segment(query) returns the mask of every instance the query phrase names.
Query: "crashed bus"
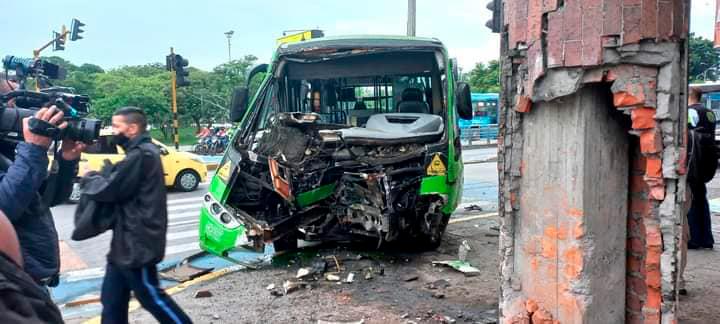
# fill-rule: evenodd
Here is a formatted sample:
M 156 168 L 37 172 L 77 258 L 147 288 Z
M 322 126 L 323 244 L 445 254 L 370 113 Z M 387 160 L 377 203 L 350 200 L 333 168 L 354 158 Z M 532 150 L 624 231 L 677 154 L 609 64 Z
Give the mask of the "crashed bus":
M 433 249 L 439 246 L 450 217 L 461 199 L 463 184 L 463 167 L 458 124 L 459 118 L 473 118 L 469 85 L 457 81 L 457 69 L 439 40 L 410 37 L 366 36 L 323 38 L 281 45 L 274 54 L 271 65 L 263 64 L 249 71 L 246 86 L 236 88 L 232 100 L 230 115 L 237 129 L 205 197 L 199 223 L 199 244 L 206 251 L 223 256 L 242 242 L 260 248 L 272 242 L 276 251 L 296 248 L 298 240 L 332 242 L 368 242 L 379 247 L 392 242 L 406 243 L 426 249 Z M 248 88 L 254 76 L 263 76 L 259 90 L 250 96 Z

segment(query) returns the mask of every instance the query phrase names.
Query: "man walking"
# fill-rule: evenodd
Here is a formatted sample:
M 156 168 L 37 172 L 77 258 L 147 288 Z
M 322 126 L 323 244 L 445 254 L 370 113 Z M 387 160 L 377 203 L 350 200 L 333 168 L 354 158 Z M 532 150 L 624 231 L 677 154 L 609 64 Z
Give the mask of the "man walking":
M 159 286 L 156 264 L 164 258 L 167 226 L 166 190 L 163 171 L 158 147 L 153 144 L 147 130 L 147 121 L 145 113 L 140 108 L 124 107 L 116 111 L 112 118 L 112 124 L 115 143 L 122 146 L 126 153 L 126 158 L 114 165 L 109 165 L 101 172 L 90 172 L 81 180 L 81 191 L 87 198 L 110 206 L 114 211 L 113 233 L 106 271 L 101 293 L 103 323 L 128 323 L 128 304 L 131 290 L 141 304 L 148 311 L 161 323 L 191 323 L 190 319 L 181 309 Z

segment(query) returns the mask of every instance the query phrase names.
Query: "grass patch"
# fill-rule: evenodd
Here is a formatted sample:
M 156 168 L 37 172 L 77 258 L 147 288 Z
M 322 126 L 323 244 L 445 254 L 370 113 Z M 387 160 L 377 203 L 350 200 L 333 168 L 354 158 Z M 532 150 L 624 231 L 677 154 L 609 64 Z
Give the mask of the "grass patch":
M 180 145 L 193 145 L 198 141 L 195 137 L 196 129 L 195 127 L 187 127 L 178 129 Z M 164 137 L 160 129 L 151 129 L 151 136 L 165 144 L 170 146 L 174 145 L 174 141 L 173 136 L 172 129 L 169 130 L 167 139 Z

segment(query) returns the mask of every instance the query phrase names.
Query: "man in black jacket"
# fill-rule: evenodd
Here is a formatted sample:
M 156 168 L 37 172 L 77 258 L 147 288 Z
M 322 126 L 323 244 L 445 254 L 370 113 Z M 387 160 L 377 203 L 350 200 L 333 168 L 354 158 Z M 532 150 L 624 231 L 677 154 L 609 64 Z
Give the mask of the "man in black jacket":
M 700 103 L 701 93 L 695 89 L 691 89 L 688 96 L 689 150 L 690 157 L 689 162 L 688 181 L 692 194 L 692 201 L 688 216 L 690 234 L 688 249 L 696 249 L 705 248 L 712 249 L 714 245 L 711 223 L 711 218 L 707 196 L 706 183 L 712 180 L 718 166 L 718 156 L 715 141 L 716 118 L 714 112 Z
M 78 160 L 85 144 L 67 140 L 62 143 L 62 153 L 54 163 L 58 164 L 48 176 L 48 149 L 52 139 L 30 132 L 24 120 L 23 135 L 25 141 L 17 144 L 6 141 L 0 141 L 0 201 L 0 208 L 11 221 L 18 235 L 25 264 L 24 270 L 41 286 L 55 286 L 60 268 L 58 238 L 50 208 L 65 201 L 71 193 L 73 180 L 77 173 Z M 63 120 L 63 112 L 54 107 L 41 108 L 34 117 L 63 128 L 68 126 Z M 12 84 L 0 74 L 0 95 L 12 90 Z M 4 109 L 14 109 L 12 106 Z
M 166 191 L 162 166 L 158 147 L 152 143 L 149 135 L 146 130 L 147 124 L 146 116 L 141 109 L 133 107 L 125 107 L 116 111 L 112 119 L 115 142 L 124 148 L 126 155 L 124 159 L 103 172 L 89 172 L 81 181 L 81 193 L 87 197 L 100 203 L 113 205 L 115 222 L 106 272 L 101 293 L 103 307 L 102 316 L 102 323 L 128 323 L 128 304 L 131 290 L 143 307 L 162 323 L 191 323 L 190 319 L 159 286 L 156 264 L 163 259 L 165 251 L 167 224 Z

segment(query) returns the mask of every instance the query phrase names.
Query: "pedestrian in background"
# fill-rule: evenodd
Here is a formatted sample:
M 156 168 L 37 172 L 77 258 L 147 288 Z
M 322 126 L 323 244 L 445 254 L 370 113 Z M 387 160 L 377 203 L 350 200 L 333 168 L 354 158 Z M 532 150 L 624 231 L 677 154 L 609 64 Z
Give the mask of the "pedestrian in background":
M 167 223 L 166 192 L 159 148 L 153 144 L 147 130 L 147 117 L 141 109 L 133 107 L 124 107 L 116 111 L 111 120 L 116 144 L 121 145 L 126 153 L 125 158 L 114 165 L 109 165 L 101 172 L 89 172 L 81 181 L 81 193 L 88 199 L 105 204 L 111 204 L 114 211 L 113 235 L 101 295 L 102 309 L 102 323 L 128 323 L 128 305 L 131 290 L 143 307 L 147 310 L 161 323 L 191 323 L 190 319 L 176 303 L 160 288 L 156 266 L 164 257 L 166 241 Z
M 688 183 L 692 193 L 692 200 L 688 215 L 688 222 L 690 235 L 687 248 L 692 249 L 708 248 L 712 249 L 714 245 L 714 240 L 712 235 L 711 218 L 707 196 L 706 183 L 712 180 L 718 166 L 718 151 L 715 141 L 716 117 L 713 111 L 700 104 L 701 92 L 697 89 L 690 89 L 688 99 L 688 143 L 689 157 Z

